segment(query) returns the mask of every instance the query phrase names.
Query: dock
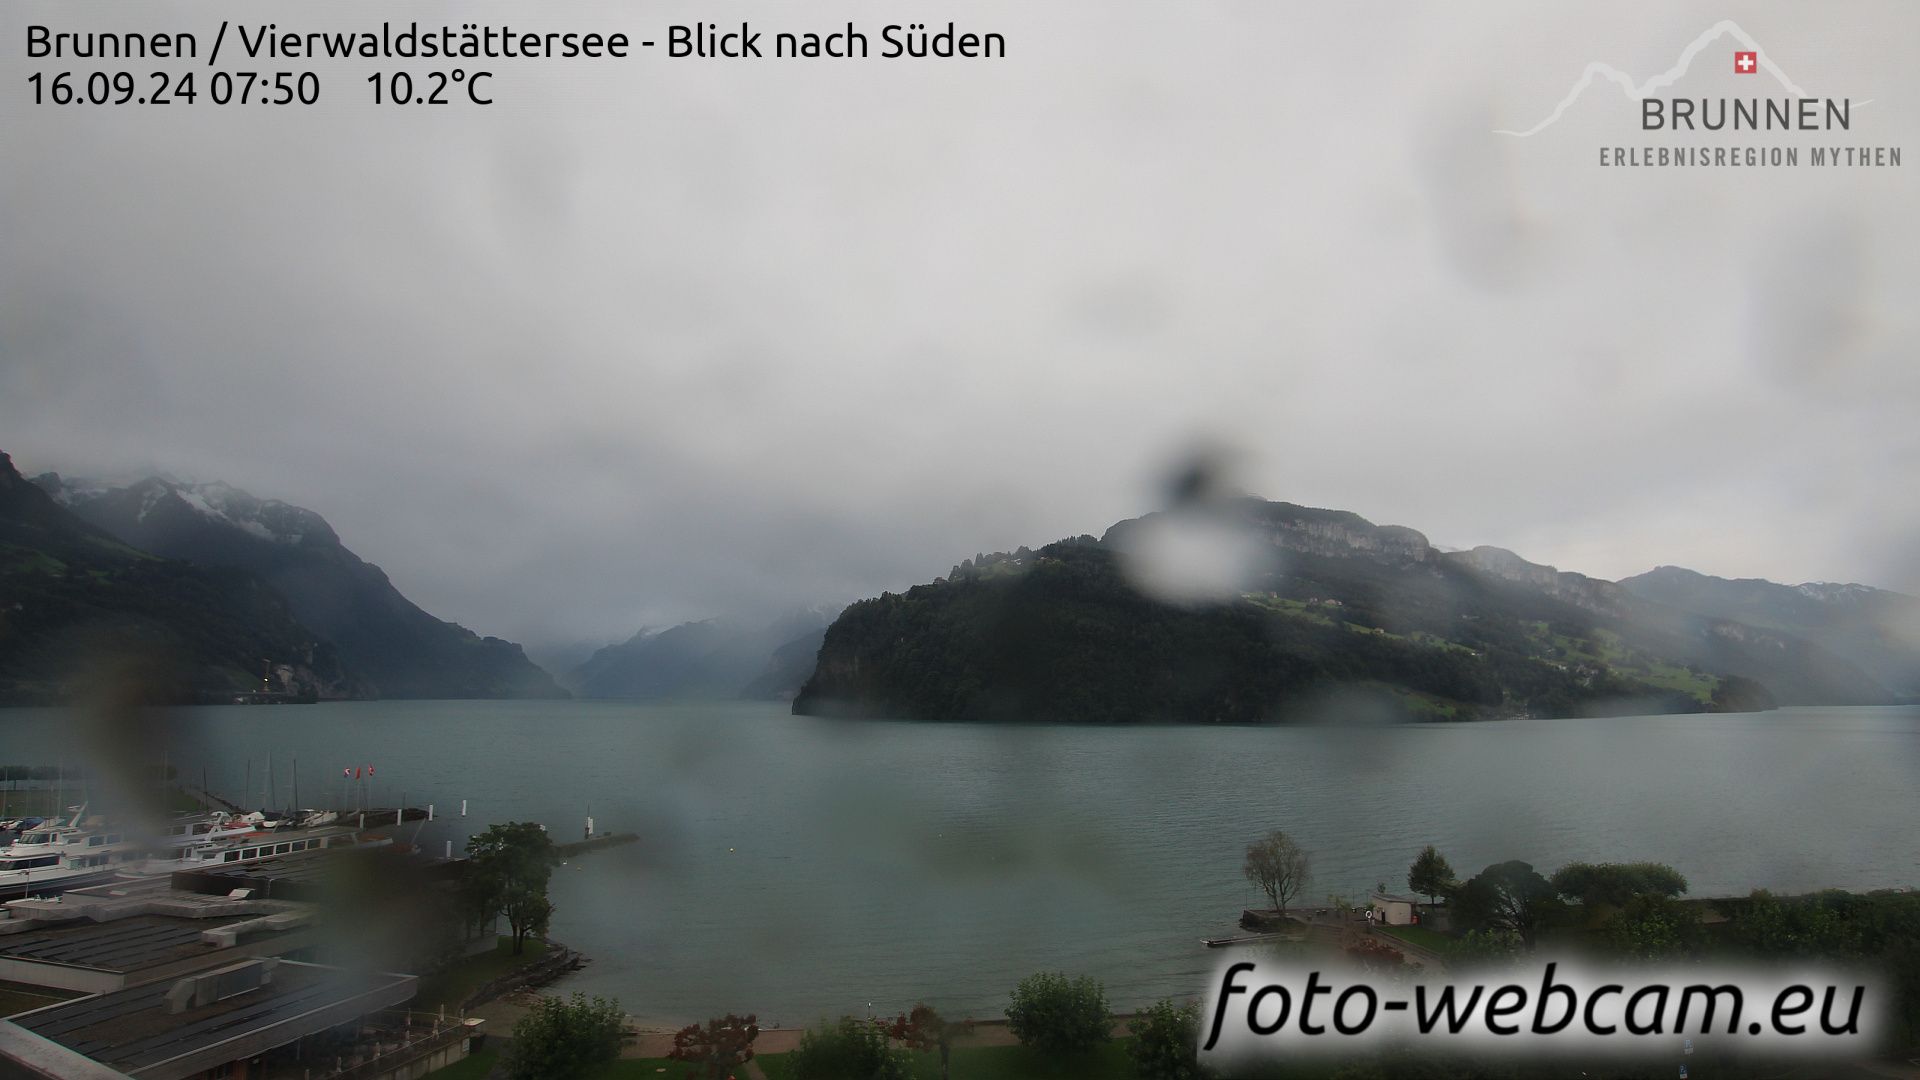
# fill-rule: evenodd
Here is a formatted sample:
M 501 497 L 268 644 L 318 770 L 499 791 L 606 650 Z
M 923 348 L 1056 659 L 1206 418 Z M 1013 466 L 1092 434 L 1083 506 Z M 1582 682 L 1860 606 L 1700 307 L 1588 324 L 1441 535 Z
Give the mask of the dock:
M 602 848 L 637 842 L 640 837 L 635 833 L 609 833 L 600 834 L 578 841 L 554 844 L 555 851 L 564 858 Z
M 1279 941 L 1296 942 L 1305 940 L 1307 936 L 1304 932 L 1271 932 L 1202 939 L 1202 944 L 1207 948 L 1225 948 Z
M 385 808 L 370 808 L 358 810 L 339 811 L 335 824 L 360 828 L 370 828 L 393 826 L 403 822 L 428 821 L 428 809 L 419 807 Z

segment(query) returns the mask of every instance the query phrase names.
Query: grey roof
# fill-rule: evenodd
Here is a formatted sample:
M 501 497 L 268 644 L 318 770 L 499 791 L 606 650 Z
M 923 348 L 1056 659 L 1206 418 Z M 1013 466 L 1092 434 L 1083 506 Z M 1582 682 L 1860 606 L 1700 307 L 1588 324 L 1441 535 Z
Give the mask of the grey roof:
M 202 932 L 250 917 L 190 919 L 145 915 L 0 937 L 0 956 L 120 972 L 135 971 L 197 954 L 213 952 L 216 946 L 201 941 Z
M 176 1014 L 169 1013 L 166 998 L 173 982 L 167 980 L 53 1006 L 11 1018 L 12 1022 L 111 1067 L 129 1072 L 218 1047 L 224 1043 L 262 1034 L 275 1025 L 295 1021 L 268 1040 L 282 1045 L 340 1022 L 338 1014 L 329 1015 L 324 1011 L 416 981 L 409 975 L 349 972 L 312 965 L 283 963 L 276 968 L 270 985 Z M 370 1008 L 388 1007 L 390 1001 L 369 1001 Z M 306 1016 L 314 1017 L 312 1025 L 296 1022 Z

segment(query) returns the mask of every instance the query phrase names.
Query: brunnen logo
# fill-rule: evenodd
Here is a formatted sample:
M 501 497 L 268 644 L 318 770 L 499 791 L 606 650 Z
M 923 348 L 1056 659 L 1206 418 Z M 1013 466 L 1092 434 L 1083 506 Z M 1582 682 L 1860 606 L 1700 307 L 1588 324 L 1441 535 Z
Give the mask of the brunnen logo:
M 1813 95 L 1796 83 L 1740 25 L 1728 20 L 1714 24 L 1688 44 L 1673 67 L 1642 82 L 1608 63 L 1592 61 L 1550 114 L 1526 130 L 1496 129 L 1495 135 L 1528 139 L 1555 125 L 1597 82 L 1610 82 L 1639 104 L 1639 133 L 1662 135 L 1660 144 L 1599 146 L 1599 164 L 1605 167 L 1901 167 L 1902 147 L 1864 144 L 1854 135 L 1855 112 L 1872 101 Z M 1731 53 L 1734 76 L 1768 75 L 1785 94 L 1692 97 L 1665 94 L 1693 68 L 1695 60 L 1725 37 L 1739 46 Z M 1705 137 L 1727 132 L 1752 134 L 1738 142 L 1710 141 Z M 1825 137 L 1786 143 L 1781 133 L 1817 133 Z

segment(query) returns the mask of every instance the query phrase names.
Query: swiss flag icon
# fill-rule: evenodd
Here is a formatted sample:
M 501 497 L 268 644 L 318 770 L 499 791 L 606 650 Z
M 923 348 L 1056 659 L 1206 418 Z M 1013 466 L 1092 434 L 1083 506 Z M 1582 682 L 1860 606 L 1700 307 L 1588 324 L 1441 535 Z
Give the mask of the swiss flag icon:
M 1749 51 L 1739 51 L 1735 52 L 1734 69 L 1737 74 L 1751 74 L 1757 72 L 1757 52 Z

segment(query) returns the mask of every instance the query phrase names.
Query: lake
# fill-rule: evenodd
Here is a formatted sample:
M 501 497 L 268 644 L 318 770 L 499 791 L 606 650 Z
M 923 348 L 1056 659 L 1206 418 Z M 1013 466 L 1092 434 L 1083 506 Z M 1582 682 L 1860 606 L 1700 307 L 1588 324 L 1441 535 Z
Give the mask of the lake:
M 594 958 L 560 987 L 616 996 L 643 1021 L 680 1022 L 732 1010 L 789 1026 L 844 1012 L 899 1011 L 925 999 L 953 1015 L 996 1016 L 1019 978 L 1045 968 L 1099 976 L 1118 1009 L 1202 991 L 1215 959 L 1198 940 L 1232 932 L 1240 910 L 1259 900 L 1239 871 L 1246 843 L 1272 827 L 1289 830 L 1313 855 L 1312 903 L 1334 892 L 1359 899 L 1380 882 L 1404 891 L 1406 868 L 1422 845 L 1436 843 L 1462 876 L 1513 857 L 1547 872 L 1570 860 L 1656 860 L 1680 868 L 1697 894 L 1920 885 L 1920 709 L 1789 709 L 1771 713 L 1348 728 L 996 727 L 796 719 L 770 702 L 680 706 L 584 702 L 360 702 L 304 706 L 161 710 L 138 731 L 100 730 L 57 709 L 0 710 L 0 761 L 29 765 L 94 751 L 168 762 L 226 795 L 263 790 L 270 754 L 278 803 L 288 803 L 296 758 L 301 804 L 340 806 L 343 768 L 373 764 L 375 803 L 435 803 L 439 817 L 416 837 L 435 852 L 496 820 L 541 820 L 561 839 L 577 838 L 589 813 L 597 829 L 639 832 L 644 842 L 577 856 L 555 873 L 553 935 Z

